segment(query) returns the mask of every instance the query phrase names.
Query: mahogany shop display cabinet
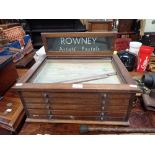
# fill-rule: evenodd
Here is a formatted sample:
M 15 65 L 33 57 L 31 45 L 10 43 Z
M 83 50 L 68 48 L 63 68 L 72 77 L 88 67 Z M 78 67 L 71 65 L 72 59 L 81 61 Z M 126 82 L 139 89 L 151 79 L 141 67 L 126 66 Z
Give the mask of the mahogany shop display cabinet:
M 133 100 L 136 95 L 140 91 L 134 81 L 133 81 L 125 67 L 117 56 L 112 54 L 113 50 L 113 45 L 116 34 L 109 32 L 86 32 L 80 33 L 43 33 L 42 38 L 46 53 L 46 56 L 42 57 L 27 73 L 24 77 L 23 77 L 14 85 L 13 89 L 18 92 L 25 109 L 27 116 L 27 121 L 32 122 L 66 123 L 94 124 L 125 125 L 129 125 L 128 120 Z

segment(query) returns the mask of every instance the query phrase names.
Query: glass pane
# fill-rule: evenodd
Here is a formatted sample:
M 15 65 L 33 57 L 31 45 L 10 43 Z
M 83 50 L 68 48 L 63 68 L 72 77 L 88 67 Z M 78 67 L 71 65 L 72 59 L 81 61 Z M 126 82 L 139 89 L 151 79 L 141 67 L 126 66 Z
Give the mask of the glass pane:
M 55 51 L 60 52 L 69 51 L 67 52 L 73 51 L 71 52 L 78 51 L 111 51 L 112 49 L 112 47 L 113 37 L 107 36 L 103 37 L 69 37 L 63 38 L 65 37 L 57 38 L 47 38 L 48 50 L 49 51 Z
M 41 66 L 38 70 L 33 76 L 30 80 L 29 82 L 36 83 L 79 83 L 108 84 L 118 84 L 122 83 L 121 78 L 117 74 L 114 66 L 111 59 L 106 59 L 108 60 L 102 59 L 61 59 L 59 60 L 47 59 Z

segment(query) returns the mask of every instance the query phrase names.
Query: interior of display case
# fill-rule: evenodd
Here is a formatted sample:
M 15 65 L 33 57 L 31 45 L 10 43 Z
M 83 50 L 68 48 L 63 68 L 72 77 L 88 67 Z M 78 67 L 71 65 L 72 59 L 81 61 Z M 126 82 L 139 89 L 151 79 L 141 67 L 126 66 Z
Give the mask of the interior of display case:
M 122 79 L 121 78 L 118 74 L 112 59 L 109 57 L 105 59 L 99 58 L 101 59 L 46 59 L 38 69 L 33 75 L 28 82 L 33 83 L 74 83 L 101 84 L 119 84 L 123 83 Z

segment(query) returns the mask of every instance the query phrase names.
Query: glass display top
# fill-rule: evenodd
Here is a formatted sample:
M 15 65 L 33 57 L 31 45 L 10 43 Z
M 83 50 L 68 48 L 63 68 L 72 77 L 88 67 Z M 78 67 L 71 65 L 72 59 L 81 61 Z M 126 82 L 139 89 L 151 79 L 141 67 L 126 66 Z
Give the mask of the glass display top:
M 38 69 L 34 74 L 29 81 L 31 83 L 78 83 L 97 84 L 118 84 L 122 83 L 122 81 L 120 77 L 117 73 L 114 65 L 113 64 L 111 59 L 62 59 L 47 59 Z

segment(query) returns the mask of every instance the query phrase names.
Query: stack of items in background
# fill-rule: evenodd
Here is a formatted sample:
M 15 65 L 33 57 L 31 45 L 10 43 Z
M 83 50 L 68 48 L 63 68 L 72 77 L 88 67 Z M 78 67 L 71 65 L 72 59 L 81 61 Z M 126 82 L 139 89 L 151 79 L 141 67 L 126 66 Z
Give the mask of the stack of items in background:
M 148 110 L 155 111 L 155 73 L 153 73 L 155 70 L 155 59 L 153 55 L 154 55 L 154 48 L 150 46 L 146 46 L 143 42 L 133 41 L 132 42 L 130 38 L 117 38 L 115 42 L 115 50 L 119 51 L 118 52 L 118 55 L 121 60 L 126 67 L 128 71 L 135 71 L 143 73 L 143 75 L 141 79 L 136 79 L 137 83 L 141 89 L 143 93 L 142 94 L 143 106 Z M 147 72 L 147 71 L 151 71 L 152 72 Z
M 147 68 L 151 55 L 153 55 L 154 48 L 150 46 L 146 46 L 141 44 L 143 43 L 136 41 L 131 41 L 131 39 L 129 38 L 118 38 L 120 39 L 124 39 L 120 41 L 121 40 L 116 39 L 115 46 L 115 50 L 119 51 L 118 52 L 118 55 L 121 60 L 128 70 L 128 71 L 132 71 L 134 70 L 138 72 L 144 72 Z
M 28 54 L 33 51 L 33 47 L 32 42 L 30 36 L 25 34 L 25 32 L 21 26 L 15 26 L 15 27 L 4 29 L 1 28 L 0 30 L 1 38 L 2 38 L 8 42 L 4 43 L 6 44 L 0 45 L 0 56 L 11 55 L 13 56 L 13 62 L 16 62 L 23 58 L 26 54 Z

